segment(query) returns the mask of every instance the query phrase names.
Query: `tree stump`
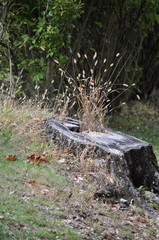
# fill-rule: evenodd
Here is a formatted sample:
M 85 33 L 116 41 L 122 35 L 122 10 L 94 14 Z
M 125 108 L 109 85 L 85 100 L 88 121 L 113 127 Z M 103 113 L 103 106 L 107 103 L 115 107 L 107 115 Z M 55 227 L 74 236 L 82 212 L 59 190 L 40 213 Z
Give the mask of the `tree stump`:
M 137 202 L 141 202 L 141 197 L 140 192 L 136 189 L 142 186 L 159 194 L 159 167 L 154 153 L 152 147 L 149 143 L 123 133 L 107 129 L 101 132 L 80 132 L 80 122 L 70 118 L 68 118 L 63 121 L 50 119 L 45 121 L 44 125 L 45 125 L 46 134 L 50 139 L 56 143 L 62 148 L 70 148 L 74 154 L 82 163 L 91 159 L 94 161 L 96 166 L 100 166 L 102 170 L 102 174 L 100 173 L 103 177 L 99 177 L 99 188 L 96 193 L 96 197 L 100 196 L 119 198 L 123 197 L 129 200 L 133 199 Z

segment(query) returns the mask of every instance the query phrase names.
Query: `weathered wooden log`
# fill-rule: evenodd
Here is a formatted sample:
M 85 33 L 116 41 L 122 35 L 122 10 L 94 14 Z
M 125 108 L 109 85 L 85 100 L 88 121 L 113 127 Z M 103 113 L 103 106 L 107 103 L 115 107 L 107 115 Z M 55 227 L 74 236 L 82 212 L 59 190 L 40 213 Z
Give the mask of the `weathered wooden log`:
M 45 121 L 45 127 L 47 136 L 57 143 L 58 143 L 61 148 L 71 148 L 75 156 L 79 157 L 79 161 L 88 161 L 88 159 L 94 159 L 96 166 L 101 166 L 102 172 L 100 169 L 98 183 L 99 181 L 99 190 L 96 194 L 102 194 L 106 197 L 124 197 L 128 199 L 136 199 L 138 203 L 142 200 L 139 191 L 137 191 L 137 187 L 143 186 L 146 188 L 151 189 L 155 192 L 159 193 L 159 168 L 152 147 L 149 143 L 123 133 L 114 131 L 111 129 L 105 129 L 104 132 L 80 132 L 80 122 L 70 118 L 68 118 L 64 121 L 59 121 L 51 119 Z

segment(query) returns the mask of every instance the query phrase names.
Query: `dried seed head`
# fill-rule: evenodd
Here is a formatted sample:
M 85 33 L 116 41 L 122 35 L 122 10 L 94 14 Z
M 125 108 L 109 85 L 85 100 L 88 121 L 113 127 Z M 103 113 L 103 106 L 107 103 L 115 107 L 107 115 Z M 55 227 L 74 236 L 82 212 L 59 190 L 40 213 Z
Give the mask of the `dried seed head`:
M 97 55 L 97 53 L 96 51 L 93 57 L 93 60 L 96 59 Z
M 85 54 L 84 55 L 84 56 L 87 60 L 87 55 Z
M 71 78 L 68 78 L 68 83 L 71 84 L 72 82 L 71 83 Z
M 107 69 L 104 69 L 104 73 L 107 72 Z
M 97 59 L 94 65 L 95 67 L 98 63 L 98 60 Z
M 106 57 L 103 62 L 104 63 L 106 63 Z
M 94 86 L 94 82 L 92 81 L 90 81 L 90 85 Z
M 110 67 L 113 67 L 114 63 L 112 63 L 111 62 Z
M 138 100 L 140 100 L 140 96 L 137 94 L 136 96 Z
M 76 65 L 77 61 L 76 58 L 75 60 L 74 58 L 73 61 Z
M 82 58 L 81 57 L 80 53 L 77 53 L 78 58 Z
M 54 62 L 58 64 L 59 64 L 59 61 L 55 59 L 54 58 Z
M 93 75 L 94 72 L 93 69 L 90 69 L 91 74 Z
M 116 56 L 117 57 L 121 54 L 119 53 L 117 53 Z
M 45 48 L 41 47 L 39 48 L 44 51 L 45 51 Z
M 123 86 L 125 87 L 129 87 L 127 86 L 129 85 L 124 83 Z
M 4 88 L 4 84 L 3 82 L 0 89 L 3 89 Z
M 44 93 L 46 95 L 48 91 L 48 89 L 46 89 Z

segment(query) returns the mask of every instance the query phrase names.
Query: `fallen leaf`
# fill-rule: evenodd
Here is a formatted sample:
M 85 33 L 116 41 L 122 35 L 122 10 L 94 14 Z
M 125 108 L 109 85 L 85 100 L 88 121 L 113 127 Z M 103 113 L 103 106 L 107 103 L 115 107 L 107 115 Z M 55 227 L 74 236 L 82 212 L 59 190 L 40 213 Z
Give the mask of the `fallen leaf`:
M 36 164 L 41 165 L 46 164 L 44 163 L 49 163 L 48 159 L 44 156 L 46 155 L 39 155 L 33 154 L 29 156 L 27 156 L 27 160 Z
M 149 220 L 143 218 L 139 220 L 141 221 L 139 222 L 144 223 L 149 223 Z
M 16 155 L 10 155 L 6 157 L 6 160 L 11 161 L 16 161 L 17 159 Z
M 36 186 L 36 184 L 34 180 L 29 180 L 27 183 L 31 184 L 32 186 Z
M 73 153 L 73 151 L 70 147 L 69 150 L 68 148 L 66 152 L 63 153 L 66 154 L 68 155 Z
M 51 186 L 47 184 L 45 184 L 39 183 L 33 180 L 30 180 L 26 182 L 33 186 L 43 187 L 48 188 L 52 187 Z

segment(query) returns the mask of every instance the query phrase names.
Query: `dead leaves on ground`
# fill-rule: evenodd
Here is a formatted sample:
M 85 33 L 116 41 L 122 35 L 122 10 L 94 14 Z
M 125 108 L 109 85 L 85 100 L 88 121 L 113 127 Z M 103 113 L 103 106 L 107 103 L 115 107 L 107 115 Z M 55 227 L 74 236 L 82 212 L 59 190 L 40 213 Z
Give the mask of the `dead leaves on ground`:
M 39 183 L 34 180 L 29 180 L 27 183 L 33 186 L 38 186 L 39 187 L 40 186 L 50 188 L 51 186 L 47 184 L 43 184 Z
M 51 196 L 51 193 L 52 191 L 50 190 L 51 186 L 47 184 L 38 182 L 39 181 L 32 180 L 30 180 L 26 182 L 30 185 L 31 188 L 31 191 L 32 195 L 38 196 L 40 195 L 44 195 L 42 196 L 47 197 Z
M 73 153 L 73 149 L 72 148 L 68 148 L 64 153 L 64 154 L 69 155 Z
M 34 163 L 38 165 L 42 165 L 49 164 L 49 160 L 48 159 L 44 154 L 40 155 L 41 154 L 37 155 L 39 154 L 35 155 L 37 154 L 33 154 L 29 156 L 27 156 L 27 160 L 32 163 Z M 6 160 L 12 162 L 18 160 L 17 156 L 15 155 L 9 155 L 5 157 Z
M 6 155 L 6 160 L 11 161 L 16 161 L 18 159 L 16 155 L 8 155 L 7 157 Z
M 29 180 L 27 183 L 31 184 L 32 186 L 36 186 L 38 184 L 33 180 Z
M 44 165 L 49 163 L 49 161 L 46 157 L 45 155 L 39 155 L 33 154 L 29 156 L 27 156 L 27 160 L 30 162 L 34 163 L 38 165 Z

